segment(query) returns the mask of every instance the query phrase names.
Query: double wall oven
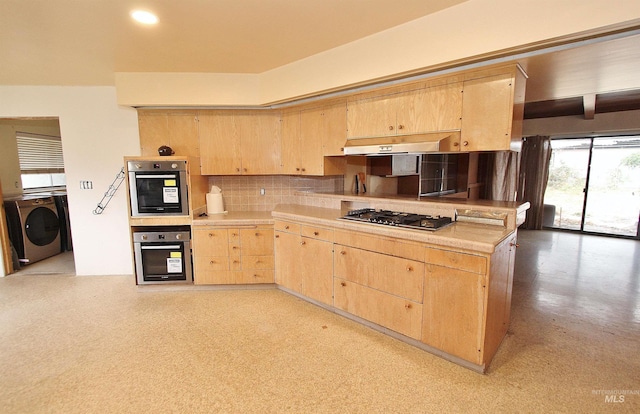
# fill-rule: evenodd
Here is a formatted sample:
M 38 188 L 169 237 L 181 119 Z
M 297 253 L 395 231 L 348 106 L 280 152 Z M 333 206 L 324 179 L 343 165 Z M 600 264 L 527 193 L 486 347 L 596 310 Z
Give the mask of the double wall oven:
M 160 283 L 193 283 L 190 226 L 186 225 L 164 225 L 163 217 L 170 221 L 177 216 L 189 217 L 187 160 L 171 159 L 152 159 L 144 160 L 137 159 L 127 161 L 131 218 L 139 219 L 132 228 L 133 250 L 137 285 Z

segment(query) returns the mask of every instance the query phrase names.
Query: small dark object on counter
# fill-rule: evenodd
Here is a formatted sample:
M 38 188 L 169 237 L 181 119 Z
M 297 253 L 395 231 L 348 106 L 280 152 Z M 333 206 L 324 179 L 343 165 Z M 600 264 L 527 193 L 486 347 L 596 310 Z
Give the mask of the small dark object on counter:
M 357 173 L 355 176 L 355 193 L 358 194 L 359 192 L 359 179 Z
M 174 154 L 174 152 L 171 147 L 162 145 L 164 146 L 162 146 L 158 148 L 158 152 L 160 156 L 169 156 Z
M 208 215 L 207 213 L 201 213 L 200 215 L 199 213 L 199 217 L 209 216 Z

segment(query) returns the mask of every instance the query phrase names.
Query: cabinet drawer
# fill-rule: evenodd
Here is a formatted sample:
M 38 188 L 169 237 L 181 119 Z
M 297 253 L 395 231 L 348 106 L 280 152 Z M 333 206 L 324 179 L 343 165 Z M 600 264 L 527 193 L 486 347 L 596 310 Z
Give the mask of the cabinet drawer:
M 246 270 L 231 272 L 234 276 L 234 283 L 241 284 L 253 284 L 270 283 L 274 283 L 274 270 L 259 269 L 257 270 Z
M 336 245 L 334 257 L 334 276 L 349 280 L 368 287 L 411 300 L 422 304 L 423 298 L 423 288 L 425 268 L 423 263 L 402 258 L 367 251 L 346 246 Z
M 242 270 L 248 270 L 265 269 L 274 270 L 274 256 L 242 256 Z
M 395 238 L 343 230 L 335 230 L 334 235 L 334 239 L 335 243 L 390 255 L 418 261 L 424 261 L 424 245 L 420 243 L 401 240 Z
M 334 278 L 334 306 L 342 310 L 390 329 L 415 339 L 421 339 L 422 311 L 422 305 L 414 302 L 367 287 L 344 279 Z
M 211 271 L 201 271 L 196 268 L 194 275 L 194 283 L 197 285 L 229 284 L 232 284 L 233 282 L 232 272 L 227 270 Z
M 194 261 L 195 267 L 195 272 L 206 271 L 229 270 L 229 260 L 227 256 L 211 256 L 209 257 L 196 257 Z
M 485 257 L 476 255 L 437 249 L 427 248 L 425 251 L 425 263 L 471 272 L 484 275 L 487 271 L 487 260 Z
M 320 240 L 333 241 L 334 238 L 332 229 L 325 228 L 312 226 L 306 226 L 302 225 L 300 231 L 302 236 Z
M 300 233 L 300 225 L 296 223 L 289 222 L 283 221 L 275 221 L 274 226 L 275 231 L 279 231 L 298 234 Z

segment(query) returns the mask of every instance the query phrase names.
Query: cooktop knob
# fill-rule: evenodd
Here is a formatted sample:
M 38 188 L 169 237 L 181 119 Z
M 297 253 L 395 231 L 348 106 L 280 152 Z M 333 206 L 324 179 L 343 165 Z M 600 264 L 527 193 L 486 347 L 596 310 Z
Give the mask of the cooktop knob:
M 177 234 L 176 237 L 177 240 L 182 239 L 182 235 L 181 234 Z

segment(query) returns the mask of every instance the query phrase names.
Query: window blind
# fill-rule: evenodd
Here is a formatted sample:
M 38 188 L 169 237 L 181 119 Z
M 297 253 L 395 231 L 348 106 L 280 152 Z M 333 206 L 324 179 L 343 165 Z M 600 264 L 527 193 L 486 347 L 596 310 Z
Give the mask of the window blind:
M 61 138 L 59 137 L 18 132 L 16 135 L 20 168 L 22 174 L 46 173 L 64 173 L 64 165 Z

